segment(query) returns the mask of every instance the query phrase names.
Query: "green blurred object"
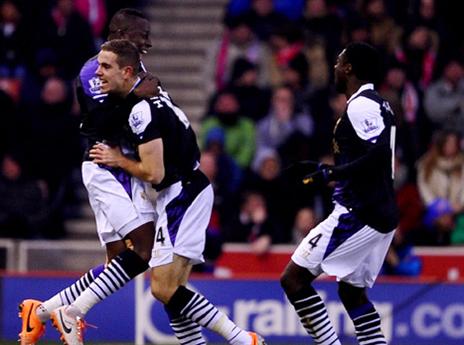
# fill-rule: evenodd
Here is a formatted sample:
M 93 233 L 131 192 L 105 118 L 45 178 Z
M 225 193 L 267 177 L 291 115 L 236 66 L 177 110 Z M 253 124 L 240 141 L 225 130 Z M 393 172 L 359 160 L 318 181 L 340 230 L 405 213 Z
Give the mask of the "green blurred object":
M 460 214 L 460 215 L 456 217 L 456 220 L 455 227 L 451 234 L 451 244 L 456 245 L 460 244 L 464 244 L 464 214 Z

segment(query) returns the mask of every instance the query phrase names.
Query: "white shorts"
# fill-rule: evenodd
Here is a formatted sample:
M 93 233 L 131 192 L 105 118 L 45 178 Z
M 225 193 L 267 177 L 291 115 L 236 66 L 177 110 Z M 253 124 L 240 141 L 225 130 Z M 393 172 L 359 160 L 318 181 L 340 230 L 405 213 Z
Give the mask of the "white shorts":
M 156 208 L 158 216 L 154 245 L 150 262 L 150 268 L 172 263 L 174 254 L 188 258 L 192 265 L 204 262 L 203 254 L 205 243 L 206 232 L 210 219 L 213 204 L 214 196 L 212 187 L 207 179 L 203 174 L 198 172 L 190 183 L 183 186 L 181 182 L 177 182 L 159 192 L 157 199 Z
M 292 261 L 298 265 L 307 269 L 315 276 L 325 273 L 332 276 L 336 276 L 338 281 L 342 281 L 357 287 L 372 287 L 378 275 L 393 237 L 394 231 L 384 234 L 362 223 L 355 215 L 339 204 L 335 203 L 335 207 L 333 211 L 328 217 L 309 232 L 299 245 L 292 256 Z
M 114 241 L 121 240 L 128 234 L 135 229 L 144 224 L 155 220 L 155 210 L 146 190 L 146 186 L 144 182 L 125 173 L 121 170 L 113 173 L 107 169 L 102 168 L 90 161 L 85 161 L 82 165 L 82 172 L 83 182 L 87 190 L 90 204 L 95 216 L 98 235 L 102 246 Z

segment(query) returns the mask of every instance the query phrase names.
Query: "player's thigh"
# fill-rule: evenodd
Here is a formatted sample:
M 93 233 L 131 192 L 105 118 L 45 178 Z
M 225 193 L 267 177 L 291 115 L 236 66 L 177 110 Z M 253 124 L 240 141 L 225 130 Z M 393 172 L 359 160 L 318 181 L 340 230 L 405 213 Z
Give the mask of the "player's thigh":
M 94 212 L 96 220 L 97 230 L 100 240 L 103 244 L 119 240 L 123 238 L 132 230 L 146 223 L 154 220 L 155 216 L 155 212 L 150 201 L 145 195 L 144 188 L 144 184 L 139 180 L 129 176 L 125 182 L 120 179 L 108 170 L 104 169 L 93 163 L 89 162 L 84 162 L 82 166 L 83 181 L 88 193 L 90 204 Z
M 360 243 L 358 253 L 355 270 L 354 268 L 351 273 L 339 277 L 340 280 L 353 286 L 362 288 L 365 287 L 372 287 L 375 282 L 383 264 L 385 257 L 394 235 L 394 231 L 384 234 L 370 228 L 370 235 L 368 239 L 359 239 Z
M 299 266 L 307 269 L 312 275 L 317 276 L 322 273 L 322 263 L 328 250 L 334 236 L 334 232 L 339 224 L 339 218 L 343 211 L 342 209 L 336 207 L 332 213 L 324 220 L 315 227 L 311 229 L 304 239 L 300 243 L 291 258 L 294 263 Z
M 158 195 L 157 204 L 158 219 L 156 225 L 156 231 L 154 244 L 150 266 L 155 267 L 168 264 L 172 262 L 175 255 L 188 258 L 191 264 L 196 264 L 204 261 L 203 254 L 205 243 L 206 230 L 209 222 L 214 198 L 211 185 L 204 185 L 200 184 L 196 186 L 192 184 L 183 187 L 180 182 L 169 187 Z

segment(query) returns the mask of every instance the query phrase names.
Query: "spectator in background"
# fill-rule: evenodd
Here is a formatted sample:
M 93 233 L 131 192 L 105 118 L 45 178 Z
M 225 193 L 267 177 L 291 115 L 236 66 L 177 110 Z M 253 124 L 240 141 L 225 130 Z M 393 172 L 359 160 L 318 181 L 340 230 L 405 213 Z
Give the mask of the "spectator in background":
M 241 189 L 241 195 L 245 194 L 251 191 L 259 192 L 265 199 L 269 213 L 272 214 L 277 229 L 290 229 L 292 225 L 297 206 L 303 198 L 301 194 L 296 190 L 291 189 L 292 186 L 281 176 L 281 160 L 276 150 L 269 148 L 262 148 L 257 151 L 250 169 L 246 170 Z M 280 231 L 279 233 L 275 233 L 273 239 L 274 243 L 281 242 L 290 243 L 290 232 L 286 231 Z
M 270 96 L 270 89 L 258 86 L 258 67 L 244 58 L 239 58 L 234 62 L 229 89 L 235 94 L 240 105 L 240 109 L 241 113 L 250 118 L 255 122 L 256 122 L 265 116 L 269 110 Z
M 304 52 L 304 45 L 303 34 L 299 26 L 294 23 L 284 23 L 283 25 L 276 27 L 270 38 L 270 45 L 272 50 L 271 63 L 269 66 L 270 84 L 274 87 L 282 84 L 283 80 L 283 72 L 294 59 L 306 59 Z
M 51 48 L 56 54 L 58 58 L 59 67 L 63 74 L 63 77 L 69 80 L 74 79 L 77 75 L 83 63 L 90 57 L 96 53 L 96 49 L 92 32 L 89 23 L 75 10 L 74 0 L 56 0 L 55 4 L 42 20 L 41 25 L 37 30 L 36 35 L 36 41 L 39 48 Z
M 464 70 L 461 62 L 455 59 L 452 59 L 445 64 L 442 74 L 439 79 L 430 85 L 430 86 L 425 92 L 424 105 L 426 113 L 433 124 L 435 128 L 458 129 L 463 136 L 464 132 Z
M 381 274 L 389 275 L 412 276 L 417 276 L 421 273 L 422 267 L 421 259 L 413 253 L 413 247 L 410 242 L 405 240 L 401 232 L 396 232 L 391 245 L 386 255 L 384 264 L 381 271 Z
M 42 236 L 47 223 L 48 210 L 46 196 L 46 191 L 43 184 L 38 180 L 32 177 L 25 172 L 25 168 L 19 155 L 8 151 L 1 159 L 0 184 L 0 237 L 19 238 L 38 238 Z
M 233 210 L 238 204 L 237 196 L 242 178 L 243 174 L 242 170 L 231 156 L 225 152 L 224 146 L 225 144 L 225 134 L 222 128 L 213 128 L 207 133 L 204 151 L 205 157 L 201 156 L 201 163 L 206 170 L 205 174 L 209 177 L 215 193 L 214 208 L 218 213 L 220 222 L 228 222 L 232 218 Z
M 318 221 L 315 213 L 313 209 L 309 207 L 306 207 L 299 209 L 297 213 L 295 218 L 294 223 L 292 230 L 292 244 L 298 244 L 304 239 L 311 229 L 317 225 Z
M 279 231 L 273 219 L 273 215 L 268 210 L 265 198 L 258 192 L 251 191 L 244 194 L 236 221 L 225 228 L 226 236 L 226 240 L 230 242 L 250 243 L 252 253 L 258 255 L 262 255 L 269 251 L 274 237 Z
M 70 177 L 72 170 L 78 168 L 82 154 L 80 145 L 78 119 L 70 116 L 71 102 L 71 96 L 69 88 L 65 81 L 56 77 L 52 77 L 45 82 L 41 94 L 41 102 L 33 112 L 24 115 L 23 135 L 28 138 L 28 142 L 23 145 L 28 158 L 28 163 L 33 174 L 46 182 L 49 192 L 49 202 L 52 209 L 55 222 L 54 226 L 49 228 L 49 237 L 59 237 L 64 234 L 63 217 L 65 198 L 71 191 Z
M 404 32 L 398 46 L 396 48 L 394 54 L 395 58 L 400 62 L 406 65 L 407 75 L 408 79 L 412 81 L 417 89 L 418 88 L 422 93 L 430 84 L 434 74 L 439 44 L 439 38 L 436 32 L 433 31 L 424 26 L 418 26 Z
M 439 36 L 440 48 L 446 55 L 455 53 L 456 51 L 457 40 L 453 37 L 448 28 L 447 22 L 445 23 L 443 15 L 440 14 L 440 10 L 449 5 L 449 3 L 443 1 L 439 3 L 434 0 L 418 0 L 413 4 L 414 8 L 410 13 L 406 23 L 405 24 L 406 29 L 421 26 L 425 27 L 434 32 Z
M 229 90 L 223 90 L 216 95 L 212 108 L 212 113 L 204 119 L 201 125 L 199 141 L 202 148 L 206 146 L 206 139 L 210 130 L 218 128 L 222 129 L 225 134 L 225 152 L 231 156 L 242 169 L 247 167 L 251 163 L 255 150 L 255 126 L 252 120 L 243 116 L 240 112 L 240 107 L 236 96 Z
M 461 214 L 464 209 L 464 155 L 460 147 L 461 136 L 456 131 L 441 131 L 436 133 L 431 147 L 422 158 L 418 161 L 418 188 L 426 209 L 425 213 L 424 222 L 428 230 L 424 237 L 429 245 L 448 245 L 450 242 L 450 235 L 455 226 L 455 217 Z
M 361 14 L 363 15 L 368 24 L 370 35 L 370 43 L 376 47 L 384 56 L 388 56 L 394 53 L 395 48 L 398 46 L 398 42 L 401 34 L 401 29 L 396 24 L 393 18 L 388 14 L 385 2 L 385 0 L 363 0 L 360 7 Z
M 75 8 L 81 15 L 90 25 L 92 30 L 92 33 L 96 41 L 100 41 L 104 37 L 103 33 L 107 19 L 106 6 L 106 0 L 75 0 Z
M 395 62 L 388 67 L 384 81 L 380 87 L 379 92 L 390 104 L 397 120 L 397 144 L 402 153 L 403 161 L 408 166 L 408 172 L 412 173 L 416 161 L 423 152 L 423 148 L 426 145 L 424 135 L 427 127 L 423 125 L 424 119 L 423 110 L 421 106 L 419 95 L 412 82 L 407 79 L 405 67 L 403 64 Z
M 300 159 L 308 159 L 308 148 L 306 144 L 313 133 L 314 125 L 311 116 L 306 113 L 298 113 L 295 107 L 295 100 L 291 89 L 286 86 L 281 86 L 274 90 L 272 98 L 270 111 L 268 115 L 258 122 L 256 129 L 256 140 L 257 150 L 264 148 L 271 148 L 275 150 L 285 150 L 285 155 L 282 151 L 280 154 L 281 158 L 288 160 L 282 164 L 286 165 L 291 161 L 299 160 L 295 156 L 306 155 Z M 291 147 L 284 147 L 291 143 Z
M 25 87 L 21 88 L 20 99 L 20 109 L 25 112 L 29 112 L 34 111 L 38 107 L 40 103 L 42 90 L 46 81 L 50 78 L 59 76 L 58 58 L 54 50 L 50 48 L 39 49 L 35 54 L 34 59 L 34 64 L 28 69 L 26 74 L 23 79 L 23 84 Z
M 304 111 L 309 112 L 308 102 L 314 92 L 313 86 L 309 80 L 310 72 L 309 74 L 310 67 L 306 58 L 302 54 L 289 62 L 287 66 L 282 69 L 282 78 L 283 84 L 291 88 L 295 101 L 295 110 L 303 112 Z
M 334 60 L 341 47 L 341 39 L 343 27 L 343 23 L 336 13 L 330 10 L 326 0 L 307 0 L 303 20 L 303 26 L 308 42 L 320 41 L 325 49 L 325 56 L 330 61 Z
M 256 35 L 259 40 L 267 42 L 269 39 L 271 34 L 274 30 L 277 27 L 288 21 L 287 17 L 281 13 L 275 10 L 273 0 L 251 0 L 251 7 L 248 12 L 247 12 L 250 18 L 251 26 L 253 31 Z
M 346 20 L 345 29 L 342 35 L 342 43 L 357 42 L 370 42 L 370 33 L 367 21 L 357 12 L 353 12 Z
M 213 206 L 211 217 L 206 232 L 206 237 L 204 255 L 205 262 L 194 266 L 193 270 L 197 272 L 214 272 L 214 268 L 215 262 L 222 253 L 223 235 L 221 227 L 222 219 L 220 211 L 224 197 L 224 194 L 217 194 L 222 192 L 218 178 L 221 168 L 218 163 L 218 158 L 216 154 L 213 150 L 208 151 L 204 151 L 201 153 L 200 164 L 200 170 L 204 173 L 211 183 L 213 187 L 215 196 Z
M 213 42 L 207 51 L 206 60 L 204 64 L 204 76 L 206 91 L 210 95 L 217 91 L 222 90 L 230 81 L 233 63 L 240 57 L 245 58 L 249 61 L 259 66 L 259 85 L 263 86 L 267 84 L 268 78 L 267 72 L 268 70 L 267 66 L 269 59 L 269 54 L 265 45 L 257 39 L 252 30 L 249 15 L 240 15 L 238 16 L 226 16 L 224 20 L 225 26 L 224 32 L 218 40 Z
M 22 22 L 22 15 L 18 7 L 14 1 L 10 0 L 6 0 L 0 3 L 0 77 L 15 78 L 22 78 L 25 73 L 27 59 L 30 57 L 30 43 L 28 39 L 28 34 Z

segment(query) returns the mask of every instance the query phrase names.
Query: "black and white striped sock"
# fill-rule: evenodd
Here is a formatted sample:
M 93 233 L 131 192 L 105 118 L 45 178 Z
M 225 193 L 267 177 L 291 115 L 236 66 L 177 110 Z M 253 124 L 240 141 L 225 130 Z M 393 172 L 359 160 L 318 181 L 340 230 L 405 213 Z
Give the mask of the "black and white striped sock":
M 301 290 L 292 296 L 287 296 L 294 307 L 299 317 L 302 324 L 308 333 L 313 339 L 316 344 L 323 345 L 341 345 L 337 335 L 330 320 L 324 303 L 315 290 L 310 286 Z
M 37 308 L 36 312 L 38 316 L 41 320 L 43 322 L 47 321 L 50 317 L 50 313 L 57 308 L 62 306 L 69 305 L 75 301 L 78 296 L 80 296 L 83 291 L 89 287 L 94 280 L 103 270 L 105 266 L 103 264 L 94 267 L 82 276 L 74 283 L 68 287 L 62 290 L 51 298 L 44 302 Z
M 386 345 L 387 342 L 381 330 L 381 321 L 380 316 L 371 302 L 355 309 L 347 311 L 353 321 L 355 329 L 357 339 L 360 345 Z
M 148 264 L 133 251 L 128 249 L 114 258 L 95 279 L 89 286 L 72 304 L 73 306 L 77 307 L 82 314 L 86 314 L 95 304 L 103 300 L 127 284 L 128 282 L 139 274 L 143 272 L 148 268 Z
M 170 313 L 177 313 L 195 322 L 200 325 L 221 335 L 226 339 L 228 343 L 234 345 L 251 344 L 251 336 L 232 322 L 225 314 L 220 311 L 203 296 L 190 290 L 183 286 L 180 286 L 176 291 L 169 302 L 166 306 Z
M 173 314 L 165 307 L 167 313 L 170 321 L 170 325 L 176 337 L 181 345 L 206 345 L 206 342 L 202 335 L 201 330 L 201 326 L 179 314 L 175 315 Z

